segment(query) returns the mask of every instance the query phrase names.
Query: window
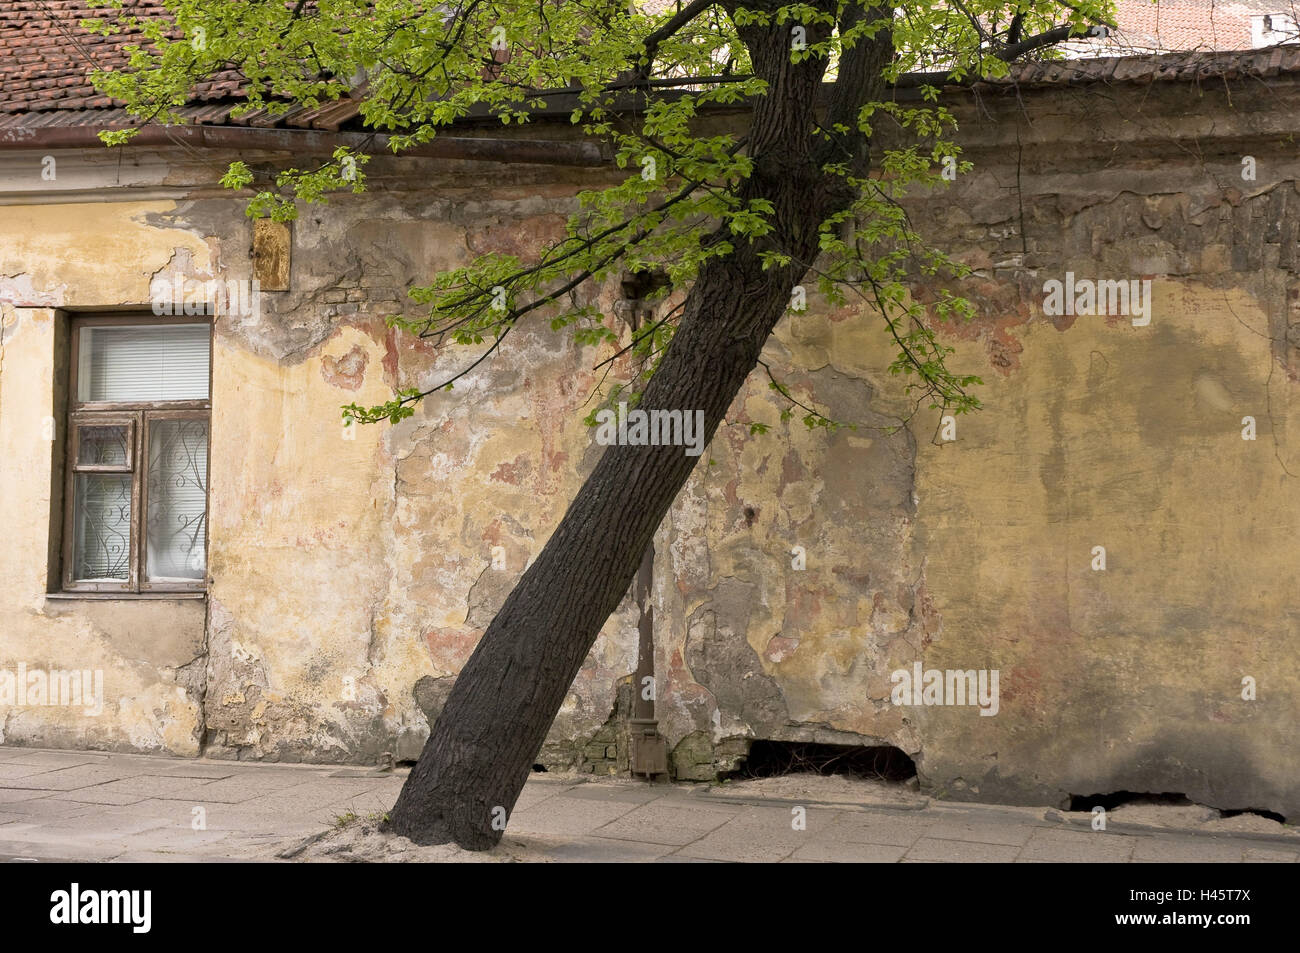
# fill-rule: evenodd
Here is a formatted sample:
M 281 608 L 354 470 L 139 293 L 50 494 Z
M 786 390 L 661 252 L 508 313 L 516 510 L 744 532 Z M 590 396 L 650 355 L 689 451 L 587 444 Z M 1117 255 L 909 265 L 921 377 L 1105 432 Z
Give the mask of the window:
M 156 320 L 148 317 L 78 318 L 72 326 L 67 478 L 64 521 L 63 584 L 64 590 L 109 592 L 194 591 L 206 588 L 208 445 L 209 441 L 211 325 L 208 318 Z

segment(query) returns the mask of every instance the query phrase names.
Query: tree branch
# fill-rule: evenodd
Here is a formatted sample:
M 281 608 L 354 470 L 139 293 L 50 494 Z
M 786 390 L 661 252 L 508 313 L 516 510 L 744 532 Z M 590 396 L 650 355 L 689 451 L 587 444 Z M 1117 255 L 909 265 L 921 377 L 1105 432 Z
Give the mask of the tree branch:
M 1012 19 L 1008 31 L 1008 44 L 1016 44 L 1021 40 L 1024 17 L 1023 13 L 1017 12 Z
M 858 116 L 863 104 L 880 100 L 884 84 L 882 72 L 893 53 L 892 22 L 879 28 L 873 35 L 861 37 L 854 45 L 842 52 L 836 78 L 830 94 L 825 127 L 833 131 L 839 125 L 851 130 L 846 141 L 837 141 L 834 145 L 847 151 L 859 174 L 865 174 L 868 145 L 867 138 L 858 127 Z M 864 19 L 893 21 L 893 12 L 874 6 L 869 11 L 856 4 L 850 4 L 842 15 L 839 26 L 841 33 L 846 33 Z M 832 161 L 830 141 L 820 157 L 823 162 Z
M 1008 45 L 993 53 L 994 58 L 1009 61 L 1023 54 L 1045 47 L 1053 45 L 1074 36 L 1084 36 L 1086 32 L 1075 33 L 1075 26 L 1065 24 L 1028 38 L 1019 42 Z
M 634 78 L 644 78 L 648 76 L 653 64 L 654 56 L 660 44 L 670 38 L 716 2 L 716 0 L 692 0 L 657 30 L 647 36 L 644 41 L 644 49 L 645 65 L 637 68 L 633 74 Z
M 991 38 L 976 15 L 971 12 L 962 2 L 962 0 L 951 0 L 959 11 L 965 15 L 976 31 L 982 42 L 987 43 Z

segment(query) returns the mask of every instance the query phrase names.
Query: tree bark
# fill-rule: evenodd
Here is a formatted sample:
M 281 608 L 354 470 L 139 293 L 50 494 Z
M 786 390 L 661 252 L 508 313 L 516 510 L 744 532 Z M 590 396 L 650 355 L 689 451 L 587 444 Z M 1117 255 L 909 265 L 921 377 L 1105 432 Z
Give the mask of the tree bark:
M 606 450 L 540 554 L 505 601 L 463 669 L 390 815 L 389 829 L 422 844 L 453 842 L 471 850 L 495 846 L 562 701 L 603 625 L 627 591 L 655 531 L 700 457 L 687 456 L 682 447 L 612 446 Z M 704 412 L 706 438 L 711 439 L 790 301 L 791 292 L 817 255 L 819 223 L 851 202 L 854 195 L 841 178 L 822 172 L 828 149 L 864 153 L 866 144 L 853 134 L 838 137 L 831 146 L 816 136 L 818 99 L 826 62 L 819 58 L 790 63 L 791 31 L 790 24 L 741 28 L 756 70 L 769 84 L 768 94 L 756 100 L 749 134 L 753 173 L 740 189 L 742 199 L 763 198 L 774 204 L 774 233 L 754 243 L 735 238 L 735 251 L 705 263 L 687 299 L 678 329 L 638 408 Z M 887 31 L 843 54 L 829 115 L 852 112 L 851 105 L 881 98 L 881 70 L 893 52 Z M 760 250 L 779 250 L 793 257 L 791 265 L 763 270 Z M 829 28 L 808 26 L 807 43 L 824 41 Z M 746 0 L 744 7 L 778 6 L 776 0 Z M 720 228 L 711 240 L 734 240 Z M 835 4 L 820 0 L 817 5 L 833 13 Z

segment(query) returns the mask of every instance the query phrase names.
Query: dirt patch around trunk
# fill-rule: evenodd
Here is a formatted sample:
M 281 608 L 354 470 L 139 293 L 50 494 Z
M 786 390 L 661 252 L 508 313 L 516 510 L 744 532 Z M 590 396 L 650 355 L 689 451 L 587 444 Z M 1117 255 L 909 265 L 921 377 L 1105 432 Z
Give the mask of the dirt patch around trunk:
M 282 859 L 304 862 L 405 863 L 484 863 L 551 862 L 545 853 L 507 834 L 495 848 L 487 851 L 470 851 L 453 844 L 420 846 L 407 838 L 382 831 L 382 820 L 378 818 L 357 819 L 346 821 L 277 855 Z

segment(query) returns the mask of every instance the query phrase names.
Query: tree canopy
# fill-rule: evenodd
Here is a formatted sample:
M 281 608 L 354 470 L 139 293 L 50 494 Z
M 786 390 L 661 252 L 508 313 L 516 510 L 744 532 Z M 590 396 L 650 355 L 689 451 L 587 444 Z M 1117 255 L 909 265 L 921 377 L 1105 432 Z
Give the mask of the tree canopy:
M 774 234 L 772 203 L 741 188 L 754 169 L 745 134 L 702 134 L 699 117 L 712 106 L 752 102 L 771 94 L 769 80 L 754 69 L 745 29 L 776 27 L 789 37 L 789 61 L 820 60 L 827 85 L 840 86 L 844 54 L 883 34 L 893 46 L 883 79 L 925 71 L 921 105 L 842 92 L 811 133 L 831 146 L 822 167 L 854 191 L 854 199 L 821 222 L 817 262 L 803 262 L 831 303 L 859 300 L 882 317 L 898 348 L 890 372 L 904 375 L 930 405 L 961 414 L 980 405 L 969 389 L 979 378 L 948 371 L 945 347 L 905 287 L 906 273 L 965 275 L 965 269 L 915 234 L 898 199 L 911 188 L 944 186 L 943 170 L 959 171 L 951 114 L 938 103 L 940 83 L 1003 75 L 1019 55 L 1055 55 L 1054 44 L 1107 21 L 1111 4 L 1097 0 L 907 0 L 889 5 L 863 0 L 794 3 L 693 0 L 686 4 L 507 0 L 296 0 L 165 0 L 172 19 L 135 17 L 130 0 L 91 0 L 109 14 L 88 25 L 98 31 L 138 30 L 144 42 L 131 45 L 128 69 L 95 73 L 96 85 L 144 121 L 174 123 L 197 81 L 231 70 L 242 78 L 245 103 L 234 116 L 262 110 L 271 115 L 352 96 L 367 128 L 387 133 L 395 153 L 419 145 L 469 114 L 494 116 L 507 125 L 525 123 L 558 92 L 577 96 L 570 120 L 586 135 L 607 142 L 626 178 L 614 187 L 584 192 L 563 238 L 534 261 L 490 253 L 410 291 L 415 307 L 389 321 L 422 337 L 481 347 L 467 371 L 491 355 L 520 320 L 541 315 L 555 329 L 570 328 L 579 344 L 619 340 L 605 316 L 570 292 L 618 272 L 661 271 L 667 281 L 659 296 L 689 288 L 705 260 L 730 254 L 738 243 L 759 243 L 765 265 L 790 264 L 790 252 Z M 228 188 L 253 190 L 248 213 L 292 220 L 303 203 L 326 201 L 332 192 L 365 190 L 367 154 L 341 146 L 327 163 L 269 171 L 234 161 L 222 181 Z M 629 346 L 638 375 L 610 388 L 635 400 L 674 334 L 678 307 L 639 333 Z M 424 390 L 407 388 L 379 407 L 346 407 L 345 416 L 361 421 L 400 420 L 431 392 L 453 387 L 459 373 Z M 883 122 L 908 131 L 909 141 L 865 158 L 859 146 Z M 798 403 L 769 370 L 770 384 L 810 426 L 838 426 L 830 417 Z M 969 302 L 941 290 L 930 311 L 939 320 L 972 315 Z M 132 131 L 104 132 L 108 143 L 126 142 Z

